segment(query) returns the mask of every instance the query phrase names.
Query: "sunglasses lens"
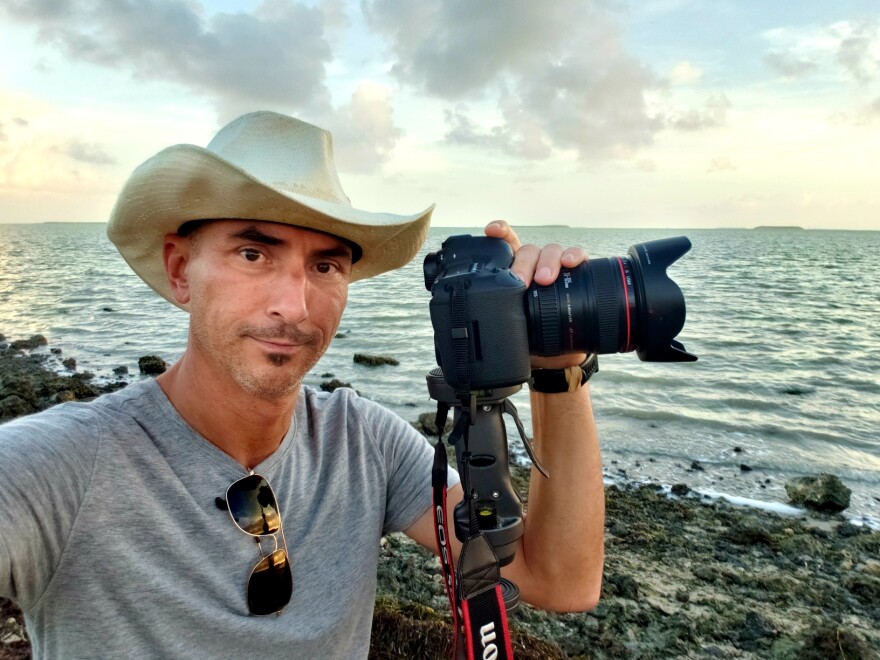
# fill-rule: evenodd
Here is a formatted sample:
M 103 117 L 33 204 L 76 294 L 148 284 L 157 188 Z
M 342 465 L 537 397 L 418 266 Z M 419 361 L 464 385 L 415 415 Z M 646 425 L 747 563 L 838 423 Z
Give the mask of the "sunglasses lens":
M 237 525 L 246 533 L 258 536 L 278 533 L 280 526 L 280 522 L 275 495 L 266 480 L 258 475 L 250 475 L 232 484 L 227 491 L 227 500 L 229 511 Z
M 292 592 L 292 574 L 287 555 L 283 550 L 277 550 L 270 555 L 261 559 L 252 572 L 248 585 L 248 605 L 251 613 L 255 615 L 269 615 L 280 611 L 289 603 Z

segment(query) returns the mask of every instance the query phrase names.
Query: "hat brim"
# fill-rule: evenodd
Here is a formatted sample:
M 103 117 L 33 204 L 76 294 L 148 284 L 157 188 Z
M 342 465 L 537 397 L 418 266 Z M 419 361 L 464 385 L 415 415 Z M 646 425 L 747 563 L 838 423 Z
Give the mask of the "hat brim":
M 107 231 L 109 237 L 131 268 L 161 296 L 183 309 L 188 308 L 175 300 L 164 268 L 163 247 L 165 235 L 176 232 L 187 221 L 214 219 L 247 219 L 281 223 L 334 235 L 352 242 L 361 248 L 363 255 L 352 267 L 351 281 L 367 278 L 401 267 L 414 257 L 426 239 L 433 205 L 414 215 L 400 215 L 363 211 L 348 205 L 282 190 L 258 179 L 210 151 L 194 145 L 176 145 L 160 152 L 137 168 L 126 183 L 111 214 Z

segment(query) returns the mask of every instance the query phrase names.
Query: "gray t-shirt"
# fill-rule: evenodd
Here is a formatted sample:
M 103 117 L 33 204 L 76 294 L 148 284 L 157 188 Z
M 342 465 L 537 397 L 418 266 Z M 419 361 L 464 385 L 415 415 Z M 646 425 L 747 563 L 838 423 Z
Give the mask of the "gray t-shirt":
M 398 416 L 344 388 L 328 396 L 303 387 L 290 429 L 277 451 L 256 468 L 276 492 L 290 555 L 294 584 L 291 602 L 280 616 L 250 617 L 246 601 L 246 582 L 261 553 L 253 538 L 242 533 L 215 501 L 247 470 L 188 426 L 153 380 L 146 380 L 87 404 L 68 404 L 0 426 L 0 594 L 18 602 L 24 611 L 36 658 L 157 657 L 364 658 L 368 651 L 381 534 L 405 529 L 430 507 L 431 446 Z

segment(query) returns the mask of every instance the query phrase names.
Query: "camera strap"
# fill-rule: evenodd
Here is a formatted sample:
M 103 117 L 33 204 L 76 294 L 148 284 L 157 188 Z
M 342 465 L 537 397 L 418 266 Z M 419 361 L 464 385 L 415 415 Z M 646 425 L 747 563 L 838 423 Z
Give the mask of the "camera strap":
M 477 658 L 492 658 L 498 660 L 507 660 L 513 658 L 507 619 L 501 584 L 500 566 L 496 555 L 489 541 L 479 529 L 474 499 L 470 495 L 470 483 L 468 466 L 470 454 L 467 450 L 469 423 L 469 411 L 463 408 L 448 441 L 452 446 L 464 438 L 465 450 L 462 455 L 462 485 L 469 505 L 470 534 L 463 544 L 457 568 L 458 580 L 452 566 L 450 549 L 448 543 L 446 490 L 448 464 L 442 434 L 448 412 L 448 405 L 439 402 L 437 418 L 437 438 L 432 476 L 435 534 L 444 575 L 444 582 L 453 614 L 453 653 L 469 660 Z M 464 627 L 463 645 L 458 642 L 462 623 Z
M 452 565 L 452 553 L 449 544 L 449 536 L 450 530 L 447 529 L 447 492 L 448 464 L 445 446 L 442 437 L 449 409 L 447 404 L 439 402 L 436 423 L 438 440 L 435 446 L 435 453 L 432 471 L 432 483 L 434 514 L 435 537 L 444 577 L 444 584 L 451 608 L 453 617 L 453 654 L 459 645 L 458 635 L 460 627 L 456 595 L 455 572 Z

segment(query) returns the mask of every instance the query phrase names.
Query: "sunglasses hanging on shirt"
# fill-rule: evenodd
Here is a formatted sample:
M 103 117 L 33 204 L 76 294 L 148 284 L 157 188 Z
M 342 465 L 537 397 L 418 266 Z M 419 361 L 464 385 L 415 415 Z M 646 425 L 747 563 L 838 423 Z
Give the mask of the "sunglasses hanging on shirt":
M 256 538 L 260 544 L 260 559 L 251 571 L 247 586 L 247 600 L 250 613 L 256 615 L 280 614 L 290 600 L 293 586 L 291 566 L 276 496 L 265 478 L 256 474 L 251 474 L 229 485 L 226 494 L 226 504 L 233 522 L 242 532 Z M 274 549 L 266 555 L 263 551 L 262 540 L 268 536 L 274 541 Z M 279 535 L 281 539 L 281 548 L 278 542 Z

